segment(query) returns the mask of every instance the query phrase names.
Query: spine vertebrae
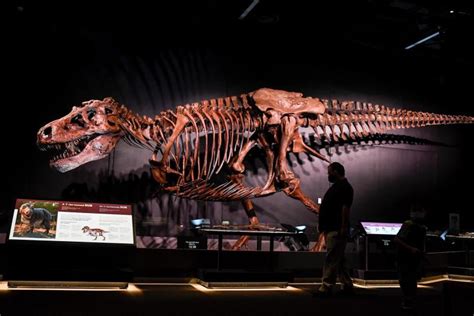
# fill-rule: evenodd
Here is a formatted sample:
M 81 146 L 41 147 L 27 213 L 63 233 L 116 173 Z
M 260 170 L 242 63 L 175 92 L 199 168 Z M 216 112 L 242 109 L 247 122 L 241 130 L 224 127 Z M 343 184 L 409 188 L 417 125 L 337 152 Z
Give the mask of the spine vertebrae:
M 430 126 L 432 125 L 465 124 L 474 122 L 472 117 L 460 115 L 449 115 L 412 111 L 401 109 L 390 108 L 382 105 L 374 105 L 367 103 L 348 101 L 341 102 L 337 100 L 323 100 L 326 110 L 324 114 L 319 114 L 316 119 L 310 120 L 309 125 L 314 129 L 316 137 L 324 139 L 337 141 L 340 139 L 346 140 L 350 139 L 354 140 L 374 134 L 384 133 L 390 130 Z

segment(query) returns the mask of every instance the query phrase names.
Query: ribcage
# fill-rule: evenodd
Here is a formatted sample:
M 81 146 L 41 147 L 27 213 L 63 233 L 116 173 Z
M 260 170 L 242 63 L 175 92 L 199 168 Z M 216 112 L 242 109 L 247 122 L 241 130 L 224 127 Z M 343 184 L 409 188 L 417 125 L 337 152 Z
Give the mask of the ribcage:
M 195 198 L 212 200 L 214 196 L 222 200 L 222 194 L 226 193 L 230 200 L 233 193 L 238 200 L 237 195 L 241 198 L 242 194 L 235 194 L 243 187 L 237 183 L 233 183 L 227 179 L 223 180 L 217 176 L 222 169 L 229 164 L 234 157 L 239 154 L 242 149 L 261 125 L 260 115 L 253 113 L 253 109 L 246 102 L 246 96 L 204 101 L 178 108 L 176 112 L 170 112 L 162 113 L 160 120 L 162 126 L 167 124 L 168 128 L 161 128 L 167 132 L 162 133 L 163 144 L 166 144 L 175 127 L 177 114 L 184 115 L 188 121 L 171 148 L 170 154 L 167 163 L 173 171 L 175 185 L 180 187 L 178 195 Z M 248 189 L 243 193 L 250 194 Z

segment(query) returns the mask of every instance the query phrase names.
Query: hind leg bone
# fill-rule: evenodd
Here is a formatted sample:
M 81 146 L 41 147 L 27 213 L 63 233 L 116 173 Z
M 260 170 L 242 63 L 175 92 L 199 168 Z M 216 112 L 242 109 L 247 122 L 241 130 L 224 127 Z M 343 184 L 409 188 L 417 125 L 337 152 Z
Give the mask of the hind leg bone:
M 296 118 L 291 116 L 286 116 L 282 118 L 282 132 L 277 163 L 278 169 L 278 179 L 284 187 L 283 191 L 289 196 L 302 202 L 310 211 L 318 213 L 319 211 L 319 206 L 303 192 L 300 185 L 300 181 L 289 168 L 286 158 L 286 153 L 298 126 Z
M 243 183 L 243 177 L 242 173 L 245 171 L 245 167 L 243 163 L 245 157 L 251 149 L 257 142 L 254 140 L 249 140 L 244 146 L 239 154 L 235 160 L 230 162 L 230 167 L 233 173 L 232 179 L 236 182 Z M 250 226 L 258 226 L 259 222 L 254 210 L 253 204 L 250 199 L 243 199 L 242 203 L 250 222 Z M 237 241 L 232 247 L 233 250 L 237 250 L 241 248 L 248 240 L 250 236 L 241 236 Z

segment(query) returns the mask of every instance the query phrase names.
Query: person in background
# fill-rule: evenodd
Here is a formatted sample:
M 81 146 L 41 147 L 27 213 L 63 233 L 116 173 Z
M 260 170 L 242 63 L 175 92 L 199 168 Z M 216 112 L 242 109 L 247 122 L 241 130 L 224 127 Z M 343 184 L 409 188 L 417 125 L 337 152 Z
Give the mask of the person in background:
M 426 211 L 423 207 L 417 206 L 411 207 L 410 215 L 411 219 L 404 222 L 398 233 L 394 239 L 394 241 L 397 246 L 397 262 L 399 278 L 399 282 L 402 293 L 402 303 L 401 308 L 404 310 L 410 310 L 415 308 L 415 301 L 417 286 L 417 282 L 421 276 L 421 271 L 422 261 L 424 254 L 424 248 L 426 233 L 426 228 L 424 224 L 426 215 Z
M 326 244 L 327 252 L 323 268 L 323 272 L 322 283 L 315 296 L 329 296 L 336 281 L 337 275 L 342 285 L 342 293 L 347 294 L 353 294 L 353 284 L 348 271 L 345 265 L 345 251 L 349 230 L 349 220 L 350 210 L 353 200 L 354 191 L 351 185 L 345 177 L 345 170 L 342 164 L 335 162 L 328 165 L 328 178 L 329 182 L 333 183 L 324 196 L 319 211 L 319 231 L 323 236 Z

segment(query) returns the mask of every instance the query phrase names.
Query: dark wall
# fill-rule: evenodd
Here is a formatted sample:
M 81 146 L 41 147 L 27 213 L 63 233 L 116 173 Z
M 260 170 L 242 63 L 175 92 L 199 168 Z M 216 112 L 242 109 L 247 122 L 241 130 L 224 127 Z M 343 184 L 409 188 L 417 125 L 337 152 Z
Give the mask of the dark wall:
M 167 10 L 126 5 L 110 8 L 75 4 L 69 7 L 39 6 L 10 6 L 11 30 L 6 39 L 7 55 L 3 57 L 8 113 L 3 116 L 5 188 L 1 197 L 3 229 L 16 197 L 104 201 L 135 204 L 139 234 L 177 234 L 191 217 L 210 216 L 216 223 L 224 219 L 244 223 L 246 218 L 238 203 L 209 203 L 184 201 L 166 196 L 151 197 L 156 188 L 150 179 L 147 164 L 149 153 L 120 144 L 112 157 L 63 174 L 49 168 L 47 158 L 35 147 L 35 134 L 41 126 L 68 113 L 71 107 L 83 101 L 111 96 L 136 112 L 149 115 L 189 102 L 243 93 L 262 87 L 299 91 L 312 96 L 363 101 L 432 112 L 474 115 L 469 103 L 471 80 L 462 78 L 471 71 L 471 64 L 450 67 L 450 58 L 455 52 L 448 50 L 443 60 L 400 51 L 395 53 L 371 49 L 348 40 L 347 31 L 355 22 L 350 11 L 302 19 L 299 23 L 284 21 L 277 23 L 246 23 L 228 22 L 221 18 L 192 20 L 192 8 L 183 9 L 184 15 L 166 15 Z M 360 144 L 323 149 L 322 153 L 346 166 L 348 177 L 356 192 L 352 215 L 353 224 L 362 219 L 399 221 L 406 217 L 411 203 L 419 201 L 431 209 L 433 226 L 445 226 L 448 212 L 462 212 L 462 224 L 469 228 L 474 221 L 470 212 L 471 186 L 461 183 L 473 177 L 469 153 L 473 132 L 473 126 L 444 126 L 396 132 L 417 139 L 399 138 L 396 144 Z M 298 202 L 279 193 L 254 201 L 262 222 L 316 225 L 318 219 Z M 290 160 L 294 171 L 301 177 L 303 188 L 312 197 L 321 197 L 328 187 L 325 164 L 315 159 L 291 155 Z M 247 176 L 250 183 L 262 183 L 265 179 L 263 162 L 257 152 L 249 159 Z

